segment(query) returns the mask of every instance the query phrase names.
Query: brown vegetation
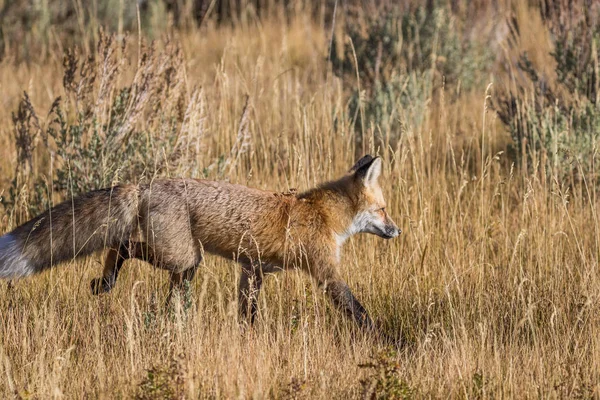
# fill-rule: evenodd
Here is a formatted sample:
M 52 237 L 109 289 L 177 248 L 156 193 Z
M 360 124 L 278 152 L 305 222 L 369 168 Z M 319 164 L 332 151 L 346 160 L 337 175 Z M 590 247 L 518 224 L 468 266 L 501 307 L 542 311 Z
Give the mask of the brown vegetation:
M 435 13 L 403 24 L 432 40 L 398 43 L 395 65 L 368 64 L 359 52 L 359 33 L 342 1 L 337 6 L 335 27 L 331 25 L 332 9 L 315 10 L 300 2 L 271 8 L 259 17 L 251 10 L 227 24 L 210 17 L 201 24 L 177 27 L 157 0 L 141 19 L 140 36 L 136 23 L 113 26 L 100 20 L 70 19 L 75 35 L 35 20 L 19 42 L 3 23 L 3 56 L 0 66 L 0 190 L 5 206 L 0 212 L 0 232 L 6 232 L 49 205 L 72 194 L 118 182 L 144 182 L 159 176 L 207 177 L 276 190 L 304 189 L 345 172 L 362 152 L 378 154 L 386 159 L 382 182 L 389 212 L 404 233 L 392 242 L 368 236 L 351 238 L 343 252 L 341 273 L 371 315 L 399 344 L 393 347 L 363 334 L 337 313 L 307 276 L 291 272 L 265 281 L 256 328 L 242 332 L 236 318 L 236 270 L 230 262 L 206 256 L 193 283 L 192 296 L 176 311 L 163 308 L 169 278 L 141 263 L 129 263 L 110 295 L 92 297 L 88 284 L 102 269 L 98 255 L 10 285 L 0 281 L 0 394 L 25 398 L 71 397 L 209 398 L 596 397 L 600 395 L 600 239 L 596 137 L 575 141 L 579 132 L 594 132 L 579 114 L 595 122 L 597 79 L 578 86 L 568 72 L 562 76 L 553 53 L 561 36 L 556 29 L 569 6 L 560 2 L 479 2 L 468 8 L 463 1 L 435 2 Z M 580 76 L 598 76 L 597 37 L 588 52 L 576 58 Z M 584 1 L 572 1 L 571 8 L 596 12 Z M 576 24 L 597 30 L 597 19 L 582 19 Z M 533 147 L 531 138 L 543 131 L 550 138 Z M 554 104 L 542 100 L 543 88 L 552 88 Z

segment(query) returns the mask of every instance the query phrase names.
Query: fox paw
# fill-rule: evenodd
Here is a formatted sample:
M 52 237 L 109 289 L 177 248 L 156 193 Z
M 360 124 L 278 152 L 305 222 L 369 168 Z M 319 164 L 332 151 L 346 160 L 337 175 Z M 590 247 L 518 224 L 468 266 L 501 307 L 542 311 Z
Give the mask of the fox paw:
M 108 292 L 112 289 L 112 285 L 104 278 L 96 278 L 91 280 L 90 285 L 91 290 L 92 294 L 97 295 Z

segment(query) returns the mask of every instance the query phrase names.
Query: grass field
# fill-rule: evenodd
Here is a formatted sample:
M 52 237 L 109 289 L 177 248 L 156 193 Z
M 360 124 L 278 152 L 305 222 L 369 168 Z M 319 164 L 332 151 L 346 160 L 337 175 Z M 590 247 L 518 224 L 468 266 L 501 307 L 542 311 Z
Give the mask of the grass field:
M 422 57 L 416 42 L 404 42 L 398 59 L 369 60 L 359 43 L 343 41 L 352 23 L 341 3 L 331 26 L 332 12 L 313 13 L 300 2 L 294 7 L 273 6 L 259 18 L 251 12 L 231 23 L 218 24 L 209 18 L 201 27 L 175 27 L 158 7 L 140 28 L 108 28 L 103 35 L 91 23 L 66 40 L 59 27 L 34 26 L 21 41 L 5 43 L 0 69 L 0 191 L 6 204 L 0 211 L 0 232 L 7 232 L 49 205 L 78 192 L 122 182 L 150 181 L 158 176 L 206 177 L 275 190 L 303 189 L 344 174 L 363 153 L 384 157 L 383 186 L 389 212 L 404 233 L 390 242 L 366 235 L 352 238 L 343 249 L 341 273 L 378 325 L 398 343 L 391 345 L 361 332 L 332 307 L 309 276 L 293 272 L 270 277 L 261 295 L 259 317 L 255 328 L 243 331 L 237 321 L 236 286 L 238 269 L 232 262 L 206 256 L 193 283 L 191 295 L 177 311 L 164 308 L 169 276 L 138 261 L 127 264 L 114 291 L 98 297 L 91 295 L 88 282 L 101 274 L 102 254 L 67 263 L 40 275 L 11 283 L 0 282 L 0 393 L 2 398 L 331 398 L 589 398 L 600 397 L 600 229 L 596 140 L 586 142 L 592 153 L 565 152 L 564 158 L 550 147 L 531 149 L 516 146 L 509 126 L 498 115 L 497 98 L 514 89 L 526 101 L 517 105 L 524 115 L 540 108 L 527 108 L 539 94 L 517 69 L 516 58 L 525 52 L 554 92 L 558 103 L 583 96 L 561 88 L 551 52 L 556 51 L 549 25 L 533 5 L 506 2 L 499 10 L 481 3 L 473 9 L 432 18 L 431 51 L 420 69 L 405 57 Z M 398 95 L 373 112 L 379 90 L 361 66 L 379 60 L 376 68 Z M 349 74 L 329 62 L 344 53 L 339 46 L 331 52 L 332 37 L 350 47 Z M 471 52 L 455 61 L 448 44 L 455 31 L 459 43 L 474 42 Z M 575 127 L 558 124 L 556 114 L 548 114 L 545 127 L 559 135 L 574 135 Z M 352 92 L 359 90 L 357 107 L 352 107 Z M 64 56 L 70 46 L 78 51 Z

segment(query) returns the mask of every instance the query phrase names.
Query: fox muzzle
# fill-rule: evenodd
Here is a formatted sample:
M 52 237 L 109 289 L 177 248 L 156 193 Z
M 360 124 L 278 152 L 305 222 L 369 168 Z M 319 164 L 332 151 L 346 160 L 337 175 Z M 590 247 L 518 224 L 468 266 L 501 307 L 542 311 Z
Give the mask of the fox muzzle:
M 391 239 L 396 237 L 401 233 L 400 229 L 394 226 L 387 226 L 380 236 L 386 239 Z

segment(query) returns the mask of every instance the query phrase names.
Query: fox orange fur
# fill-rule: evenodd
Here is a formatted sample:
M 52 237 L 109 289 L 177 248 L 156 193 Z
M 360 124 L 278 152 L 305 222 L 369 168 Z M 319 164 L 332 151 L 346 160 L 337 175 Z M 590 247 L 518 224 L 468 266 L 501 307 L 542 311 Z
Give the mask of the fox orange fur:
M 257 308 L 256 298 L 261 287 L 263 274 L 291 268 L 299 268 L 309 273 L 325 290 L 337 306 L 348 314 L 362 327 L 371 327 L 372 323 L 366 311 L 339 277 L 337 270 L 342 245 L 349 236 L 363 231 L 390 239 L 401 233 L 385 211 L 385 202 L 378 181 L 381 171 L 382 159 L 365 156 L 344 177 L 299 194 L 285 194 L 255 189 L 229 183 L 188 179 L 173 179 L 157 180 L 149 184 L 119 186 L 90 192 L 79 197 L 59 204 L 0 238 L 0 278 L 13 279 L 39 272 L 63 261 L 80 257 L 105 248 L 109 249 L 102 278 L 94 279 L 91 284 L 93 293 L 108 292 L 115 285 L 119 271 L 125 260 L 132 258 L 142 259 L 171 273 L 171 291 L 179 289 L 192 279 L 205 252 L 216 254 L 239 262 L 242 267 L 238 296 L 241 317 L 254 319 Z

